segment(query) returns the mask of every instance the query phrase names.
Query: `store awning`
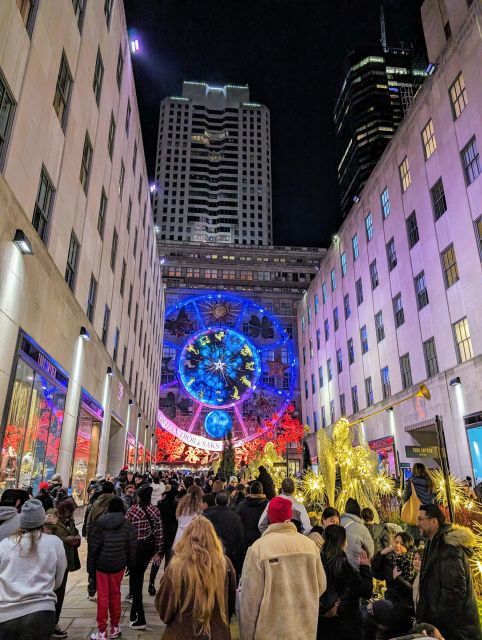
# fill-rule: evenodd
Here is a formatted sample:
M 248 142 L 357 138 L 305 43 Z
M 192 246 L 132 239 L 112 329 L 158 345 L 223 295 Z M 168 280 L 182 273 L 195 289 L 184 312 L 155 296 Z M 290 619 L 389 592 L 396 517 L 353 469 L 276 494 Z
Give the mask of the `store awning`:
M 422 429 L 431 428 L 436 428 L 436 423 L 434 418 L 430 418 L 419 422 L 413 423 L 404 427 L 405 432 L 410 432 L 417 431 Z

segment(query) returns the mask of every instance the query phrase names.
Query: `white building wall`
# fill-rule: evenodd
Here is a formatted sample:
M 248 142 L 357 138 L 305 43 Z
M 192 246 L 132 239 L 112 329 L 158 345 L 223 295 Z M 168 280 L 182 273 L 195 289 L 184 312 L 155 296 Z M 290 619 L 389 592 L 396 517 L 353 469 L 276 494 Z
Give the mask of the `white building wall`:
M 304 399 L 303 416 L 314 427 L 315 418 L 322 426 L 321 407 L 325 407 L 327 425 L 331 423 L 329 405 L 334 400 L 336 420 L 340 417 L 340 394 L 345 394 L 346 414 L 355 420 L 373 410 L 386 407 L 416 391 L 419 383 L 426 383 L 432 394 L 432 402 L 412 400 L 395 408 L 391 425 L 387 414 L 366 421 L 366 432 L 369 440 L 385 437 L 394 429 L 401 460 L 405 459 L 404 445 L 417 444 L 423 436 L 423 430 L 406 432 L 405 427 L 439 414 L 443 418 L 451 468 L 457 474 L 473 474 L 463 417 L 481 411 L 482 383 L 480 365 L 482 357 L 482 250 L 481 227 L 476 224 L 482 214 L 482 180 L 480 176 L 470 185 L 466 184 L 461 156 L 462 149 L 474 136 L 480 150 L 482 138 L 480 67 L 482 63 L 481 12 L 480 3 L 474 3 L 465 13 L 465 20 L 445 45 L 437 60 L 437 70 L 424 83 L 411 108 L 342 226 L 305 298 L 299 313 L 300 350 L 306 350 L 306 365 L 301 355 L 301 379 L 308 380 L 308 397 Z M 456 351 L 453 324 L 467 317 L 474 357 L 461 364 Z M 448 90 L 461 71 L 464 79 L 468 100 L 465 108 L 455 120 Z M 454 246 L 459 276 L 458 281 L 446 288 L 440 255 L 450 244 Z M 429 189 L 442 177 L 447 209 L 436 221 Z M 422 343 L 434 337 L 440 374 L 428 377 Z M 413 280 L 422 270 L 425 274 L 429 304 L 418 311 Z M 437 149 L 425 160 L 422 132 L 431 118 Z M 409 353 L 413 386 L 402 389 L 400 357 Z M 406 222 L 415 210 L 420 240 L 410 250 Z M 402 296 L 405 322 L 396 329 L 392 300 L 399 292 Z M 383 402 L 380 370 L 388 365 L 392 396 Z M 399 166 L 408 158 L 411 185 L 402 193 Z M 389 272 L 386 246 L 392 237 L 395 241 L 397 265 Z M 374 316 L 381 310 L 383 315 L 385 338 L 377 344 Z M 367 377 L 372 379 L 375 407 L 367 407 L 364 386 Z M 386 186 L 390 197 L 390 214 L 384 220 L 381 205 L 381 194 Z M 369 266 L 375 259 L 380 284 L 372 291 Z M 367 326 L 369 350 L 364 356 L 361 352 L 360 329 Z M 349 366 L 347 358 L 347 341 L 350 337 L 354 341 L 355 361 Z M 368 241 L 365 228 L 365 218 L 371 211 L 374 237 Z M 359 278 L 362 282 L 364 300 L 359 306 L 356 301 L 356 282 Z M 347 293 L 350 300 L 351 316 L 345 320 L 342 301 Z M 351 389 L 358 388 L 359 412 L 353 412 Z M 336 373 L 336 352 L 342 350 L 344 371 Z M 334 332 L 332 310 L 339 308 L 340 328 Z M 354 261 L 352 241 L 356 233 L 359 241 L 359 257 Z M 347 259 L 347 274 L 342 278 L 340 257 L 344 252 Z M 333 363 L 333 381 L 327 382 L 327 359 Z M 324 340 L 324 319 L 330 322 L 330 339 Z M 335 269 L 337 289 L 331 292 L 330 273 Z M 318 387 L 318 369 L 321 365 L 324 375 L 324 386 Z M 449 381 L 459 375 L 462 386 L 452 388 Z M 321 329 L 321 349 L 316 348 L 316 329 Z M 322 303 L 322 282 L 328 290 L 327 301 Z M 314 312 L 314 295 L 319 297 L 319 313 Z M 309 356 L 309 338 L 314 344 L 313 358 Z M 433 26 L 424 7 L 424 23 Z M 314 395 L 311 386 L 312 373 L 316 381 Z M 308 324 L 308 306 L 313 320 Z

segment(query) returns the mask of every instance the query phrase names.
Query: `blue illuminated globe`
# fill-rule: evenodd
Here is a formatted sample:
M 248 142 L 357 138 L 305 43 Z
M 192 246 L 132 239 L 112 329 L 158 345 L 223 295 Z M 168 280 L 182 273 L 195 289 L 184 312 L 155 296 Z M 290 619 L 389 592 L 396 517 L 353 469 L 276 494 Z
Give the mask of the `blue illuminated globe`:
M 182 350 L 179 362 L 179 375 L 185 390 L 190 397 L 206 406 L 213 407 L 233 406 L 244 400 L 255 389 L 259 379 L 261 370 L 260 360 L 257 349 L 244 335 L 228 327 L 214 327 L 197 333 L 186 342 Z
M 206 415 L 204 422 L 204 427 L 207 434 L 213 438 L 224 438 L 232 428 L 232 419 L 228 412 L 221 410 L 213 410 Z

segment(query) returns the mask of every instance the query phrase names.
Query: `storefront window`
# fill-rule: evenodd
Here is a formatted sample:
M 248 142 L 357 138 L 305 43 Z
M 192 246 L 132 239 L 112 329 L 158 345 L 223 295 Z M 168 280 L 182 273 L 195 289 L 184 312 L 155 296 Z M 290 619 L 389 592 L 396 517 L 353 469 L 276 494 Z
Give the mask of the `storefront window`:
M 139 443 L 138 448 L 138 457 L 137 466 L 139 470 L 142 466 L 144 462 L 144 447 L 143 445 Z
M 91 479 L 95 476 L 97 464 L 99 444 L 101 428 L 101 415 L 94 415 L 86 403 L 88 399 L 83 396 L 79 413 L 79 418 L 73 462 L 71 486 L 72 484 L 72 495 L 78 504 L 82 504 L 87 501 L 86 490 Z
M 125 463 L 130 469 L 134 469 L 135 457 L 135 438 L 130 434 L 128 434 L 127 442 L 126 446 Z
M 482 426 L 478 426 L 478 427 L 467 429 L 467 434 L 469 443 L 472 462 L 473 476 L 476 485 L 482 480 Z
M 383 473 L 389 476 L 396 475 L 396 464 L 395 457 L 394 440 L 392 436 L 372 441 L 368 443 L 370 449 L 377 453 L 378 461 L 378 469 L 380 473 Z

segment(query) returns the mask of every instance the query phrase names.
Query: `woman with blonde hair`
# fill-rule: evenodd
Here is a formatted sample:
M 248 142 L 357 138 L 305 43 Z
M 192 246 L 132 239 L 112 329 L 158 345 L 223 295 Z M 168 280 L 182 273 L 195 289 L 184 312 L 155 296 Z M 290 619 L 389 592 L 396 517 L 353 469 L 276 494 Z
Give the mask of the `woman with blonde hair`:
M 164 640 L 189 640 L 194 637 L 199 640 L 231 640 L 229 621 L 234 610 L 236 587 L 236 575 L 232 564 L 225 555 L 220 541 L 211 522 L 203 516 L 195 516 L 186 528 L 184 534 L 174 547 L 174 554 L 162 578 L 155 602 L 161 618 L 167 626 L 162 638 Z
M 187 527 L 193 518 L 202 513 L 202 503 L 203 493 L 201 488 L 197 485 L 193 485 L 188 488 L 185 496 L 182 497 L 177 506 L 176 512 L 176 516 L 178 523 L 178 527 L 174 541 L 174 545 L 179 541 Z

